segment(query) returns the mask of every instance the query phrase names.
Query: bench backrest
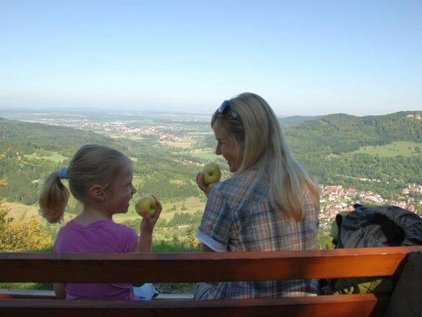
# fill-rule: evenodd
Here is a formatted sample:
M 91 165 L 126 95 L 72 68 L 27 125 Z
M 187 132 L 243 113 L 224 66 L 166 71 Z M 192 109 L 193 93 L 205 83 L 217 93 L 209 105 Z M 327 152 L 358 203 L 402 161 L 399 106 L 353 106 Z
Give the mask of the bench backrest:
M 397 276 L 409 252 L 422 251 L 422 246 L 407 247 L 293 251 L 224 253 L 165 253 L 143 254 L 138 253 L 122 254 L 65 254 L 43 253 L 0 253 L 0 282 L 42 282 L 47 283 L 64 282 L 130 282 L 134 283 L 153 282 L 206 282 L 251 280 L 331 278 Z M 15 316 L 54 316 L 60 310 L 59 316 L 188 316 L 334 316 L 381 316 L 390 295 L 362 294 L 360 295 L 338 295 L 284 298 L 207 301 L 182 300 L 141 302 L 128 302 L 104 300 L 100 301 L 76 301 L 33 299 L 0 299 L 0 315 Z
M 0 282 L 43 282 L 47 283 L 60 282 L 130 282 L 134 283 L 153 282 L 211 282 L 224 281 L 257 280 L 315 278 L 330 278 L 376 276 L 394 276 L 409 252 L 422 250 L 422 245 L 414 247 L 397 247 L 375 248 L 295 251 L 206 253 L 166 253 L 84 254 L 26 253 L 0 253 Z

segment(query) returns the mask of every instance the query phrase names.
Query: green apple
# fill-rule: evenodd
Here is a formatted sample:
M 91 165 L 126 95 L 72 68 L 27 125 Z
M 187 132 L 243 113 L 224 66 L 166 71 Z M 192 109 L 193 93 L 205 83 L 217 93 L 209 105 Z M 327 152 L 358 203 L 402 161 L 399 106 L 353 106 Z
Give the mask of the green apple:
M 153 196 L 148 195 L 143 197 L 138 200 L 135 206 L 135 209 L 138 214 L 143 217 L 147 214 L 151 217 L 155 214 L 157 205 L 156 201 Z
M 209 185 L 215 183 L 219 181 L 221 177 L 221 171 L 219 166 L 217 163 L 211 162 L 213 163 L 209 163 L 204 166 L 202 171 L 204 175 L 204 184 L 208 186 Z

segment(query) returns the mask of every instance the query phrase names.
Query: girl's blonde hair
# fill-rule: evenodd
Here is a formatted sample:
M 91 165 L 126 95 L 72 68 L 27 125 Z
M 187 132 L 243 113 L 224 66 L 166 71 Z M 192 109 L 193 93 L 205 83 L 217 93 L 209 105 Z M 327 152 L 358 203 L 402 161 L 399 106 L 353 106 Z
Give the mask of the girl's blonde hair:
M 261 97 L 252 93 L 243 93 L 238 96 L 227 101 L 229 105 L 225 111 L 217 110 L 212 117 L 211 126 L 218 120 L 223 120 L 224 124 L 221 125 L 243 149 L 243 159 L 237 173 L 253 168 L 257 168 L 261 176 L 268 175 L 270 186 L 270 199 L 273 206 L 276 210 L 282 210 L 284 216 L 298 220 L 304 219 L 305 213 L 305 196 L 309 193 L 315 206 L 319 206 L 319 186 L 298 162 L 294 159 L 284 138 L 277 118 L 268 103 Z
M 61 177 L 68 179 L 70 191 L 75 198 L 83 204 L 87 198 L 88 190 L 94 185 L 99 185 L 105 188 L 113 183 L 119 175 L 124 167 L 131 163 L 130 159 L 125 155 L 117 150 L 104 146 L 92 144 L 81 147 L 72 158 L 67 169 L 66 177 Z M 43 217 L 47 219 L 50 223 L 56 223 L 61 221 L 69 199 L 69 191 L 60 179 L 58 170 L 49 175 L 45 182 L 40 195 L 39 201 L 40 211 Z

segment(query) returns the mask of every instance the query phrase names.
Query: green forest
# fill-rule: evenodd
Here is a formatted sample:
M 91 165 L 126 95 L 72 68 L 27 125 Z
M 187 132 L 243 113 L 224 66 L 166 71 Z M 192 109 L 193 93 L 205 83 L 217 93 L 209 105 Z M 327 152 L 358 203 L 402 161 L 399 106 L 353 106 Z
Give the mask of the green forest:
M 101 128 L 89 130 L 0 118 L 0 220 L 3 226 L 1 241 L 3 250 L 14 249 L 19 250 L 36 248 L 48 250 L 59 227 L 47 225 L 36 218 L 23 220 L 13 218 L 4 203 L 16 203 L 36 208 L 39 190 L 45 178 L 60 167 L 65 166 L 75 151 L 83 144 L 92 143 L 104 144 L 121 150 L 134 160 L 135 172 L 134 184 L 139 194 L 150 193 L 159 197 L 165 208 L 162 218 L 157 225 L 157 237 L 154 251 L 186 251 L 199 250 L 195 234 L 206 199 L 195 184 L 195 176 L 206 161 L 217 160 L 223 169 L 223 178 L 229 175 L 224 162 L 213 154 L 215 141 L 208 122 L 157 118 L 130 117 L 120 116 L 118 120 L 126 121 L 129 128 L 148 127 L 152 132 L 141 137 L 119 137 L 118 133 L 104 133 Z M 317 117 L 300 117 L 280 119 L 284 135 L 296 157 L 320 184 L 353 187 L 359 190 L 370 190 L 387 197 L 394 197 L 409 183 L 420 184 L 422 179 L 422 112 L 397 112 L 389 115 L 360 117 L 339 114 Z M 7 237 L 12 229 L 19 233 L 18 223 L 30 226 L 39 239 L 27 246 Z M 128 214 L 118 220 L 139 230 L 139 220 L 131 206 Z M 320 248 L 330 247 L 330 238 L 326 232 L 321 232 L 319 239 Z M 101 126 L 116 119 L 108 116 L 89 117 Z M 78 212 L 79 206 L 75 201 L 71 201 L 66 212 L 69 217 Z M 166 143 L 160 139 L 167 134 L 173 135 L 174 140 Z M 378 180 L 375 182 L 363 182 L 362 179 Z

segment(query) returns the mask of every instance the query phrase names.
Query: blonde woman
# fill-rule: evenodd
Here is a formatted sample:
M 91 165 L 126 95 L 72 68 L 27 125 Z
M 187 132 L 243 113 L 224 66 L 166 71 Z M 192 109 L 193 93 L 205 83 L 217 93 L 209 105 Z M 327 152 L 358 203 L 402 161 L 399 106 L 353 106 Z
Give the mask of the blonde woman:
M 212 116 L 211 125 L 217 141 L 216 154 L 224 157 L 232 174 L 229 179 L 210 186 L 205 186 L 202 172 L 197 175 L 197 185 L 208 196 L 204 214 L 197 235 L 202 244 L 203 252 L 265 251 L 289 249 L 293 250 L 316 249 L 316 241 L 318 226 L 319 198 L 319 188 L 317 184 L 292 155 L 284 138 L 277 118 L 268 104 L 262 97 L 251 93 L 244 93 L 234 98 L 224 101 Z M 272 297 L 286 296 L 310 292 L 310 282 L 305 280 L 285 281 L 239 282 L 226 282 L 215 284 L 199 284 L 195 295 L 197 299 L 237 298 Z

